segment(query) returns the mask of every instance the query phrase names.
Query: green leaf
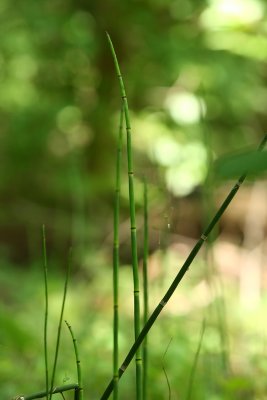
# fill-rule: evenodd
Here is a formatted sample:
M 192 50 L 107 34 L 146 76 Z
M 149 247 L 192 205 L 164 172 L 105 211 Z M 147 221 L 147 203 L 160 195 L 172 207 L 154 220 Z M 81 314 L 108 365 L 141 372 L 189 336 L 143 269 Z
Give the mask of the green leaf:
M 215 174 L 222 178 L 234 178 L 244 173 L 254 174 L 259 174 L 267 170 L 267 151 L 257 152 L 259 151 L 248 151 L 235 155 L 227 156 L 220 159 L 216 161 L 215 166 Z

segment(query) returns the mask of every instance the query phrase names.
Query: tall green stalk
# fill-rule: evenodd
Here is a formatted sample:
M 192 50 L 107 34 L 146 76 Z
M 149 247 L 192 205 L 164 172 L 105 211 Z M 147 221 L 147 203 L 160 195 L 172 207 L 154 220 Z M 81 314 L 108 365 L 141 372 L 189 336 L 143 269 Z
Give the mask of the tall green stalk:
M 79 386 L 76 390 L 78 394 L 77 396 L 77 400 L 83 400 L 83 392 L 82 377 L 81 364 L 78 350 L 77 341 L 73 333 L 73 331 L 71 326 L 65 319 L 65 322 L 68 328 L 72 338 L 74 349 L 76 362 L 77 370 L 78 386 Z
M 56 344 L 55 354 L 53 367 L 51 380 L 50 391 L 49 400 L 51 400 L 53 392 L 53 389 L 56 371 L 58 357 L 60 342 L 62 326 L 63 317 L 64 311 L 67 292 L 68 286 L 69 277 L 71 261 L 71 255 L 72 257 L 71 250 L 70 249 L 68 263 L 66 275 L 65 279 L 64 290 L 61 309 L 58 327 L 57 337 Z
M 143 317 L 143 325 L 147 324 L 149 310 L 149 306 L 148 277 L 147 271 L 148 255 L 148 211 L 147 188 L 147 183 L 145 178 L 144 181 L 144 237 L 143 248 L 144 246 L 143 253 L 143 304 L 144 308 Z M 143 343 L 143 353 L 142 357 L 143 361 L 143 399 L 147 398 L 147 380 L 148 372 L 147 374 L 148 367 L 147 363 L 148 357 L 147 336 L 146 336 Z
M 228 195 L 201 236 L 193 248 L 162 299 L 154 310 L 132 346 L 119 370 L 119 377 L 122 376 L 142 343 L 166 304 L 167 304 L 174 292 L 197 255 L 204 243 L 213 229 L 219 221 L 247 176 L 245 172 L 237 181 Z M 108 399 L 113 390 L 114 383 L 112 379 L 105 390 L 100 400 Z M 267 141 L 267 135 L 265 135 L 258 149 L 261 152 Z
M 43 265 L 44 275 L 45 297 L 45 305 L 44 326 L 44 351 L 45 371 L 45 375 L 46 395 L 46 399 L 48 400 L 49 381 L 48 366 L 48 361 L 47 340 L 47 333 L 48 311 L 48 283 L 47 274 L 48 276 L 47 269 L 47 257 L 46 242 L 46 238 L 45 225 L 42 226 L 43 249 Z
M 197 366 L 201 349 L 203 341 L 205 330 L 206 324 L 204 319 L 203 321 L 200 336 L 197 348 L 194 359 L 192 367 L 190 373 L 188 387 L 186 398 L 186 400 L 190 400 L 191 398 L 194 380 Z
M 141 328 L 140 309 L 139 288 L 138 260 L 137 251 L 137 242 L 136 227 L 135 208 L 134 179 L 131 138 L 131 126 L 127 98 L 125 88 L 116 54 L 110 37 L 107 33 L 107 36 L 111 51 L 114 63 L 120 86 L 122 101 L 123 105 L 127 136 L 127 149 L 128 171 L 129 198 L 130 208 L 131 238 L 132 265 L 134 292 L 134 325 L 135 341 L 138 338 Z M 136 350 L 136 399 L 141 400 L 142 398 L 142 360 L 139 346 Z
M 124 110 L 122 105 L 120 114 L 120 118 L 118 139 L 117 148 L 116 171 L 115 196 L 114 209 L 114 227 L 113 250 L 113 318 L 113 374 L 114 384 L 113 399 L 117 400 L 119 392 L 118 389 L 118 383 L 119 379 L 118 375 L 119 361 L 119 344 L 118 340 L 119 332 L 119 223 L 120 201 L 121 172 L 121 165 L 122 143 L 123 120 Z

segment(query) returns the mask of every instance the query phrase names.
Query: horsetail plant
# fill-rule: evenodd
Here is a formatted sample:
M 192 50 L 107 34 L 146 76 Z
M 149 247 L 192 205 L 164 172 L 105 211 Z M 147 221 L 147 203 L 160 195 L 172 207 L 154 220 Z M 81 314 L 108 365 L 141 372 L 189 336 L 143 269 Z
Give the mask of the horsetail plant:
M 131 238 L 132 271 L 133 271 L 134 299 L 134 327 L 135 341 L 138 338 L 141 328 L 140 309 L 139 288 L 138 258 L 137 251 L 137 241 L 136 228 L 135 207 L 134 179 L 131 138 L 131 127 L 128 104 L 125 88 L 118 61 L 112 41 L 108 33 L 107 32 L 107 37 L 112 55 L 115 68 L 119 82 L 126 126 L 127 140 L 127 150 L 128 172 L 129 199 L 130 207 Z M 142 400 L 142 365 L 141 350 L 138 345 L 136 352 L 136 396 L 137 400 Z M 114 378 L 112 381 L 112 382 L 114 386 Z
M 147 183 L 144 177 L 144 230 L 143 253 L 143 311 L 143 325 L 145 325 L 148 319 L 149 308 L 149 304 L 148 279 L 147 269 L 148 257 L 148 210 L 147 187 Z M 147 375 L 148 366 L 147 368 L 148 354 L 147 341 L 147 337 L 145 337 L 143 345 L 143 352 L 142 356 L 143 362 L 143 399 L 147 398 Z
M 59 321 L 58 328 L 56 343 L 55 355 L 54 360 L 51 379 L 50 390 L 49 400 L 51 400 L 53 392 L 53 389 L 56 371 L 58 357 L 60 342 L 62 328 L 62 324 L 65 305 L 66 298 L 68 287 L 69 276 L 71 263 L 72 251 L 70 248 L 67 270 L 65 280 L 63 296 L 61 309 Z
M 120 200 L 121 172 L 121 165 L 122 143 L 123 119 L 124 111 L 122 103 L 120 114 L 120 118 L 118 138 L 117 147 L 116 170 L 115 196 L 114 207 L 114 227 L 113 250 L 113 370 L 114 386 L 113 399 L 116 400 L 118 399 L 118 381 L 119 379 L 118 374 L 119 360 L 118 362 L 119 352 L 119 345 L 118 341 L 119 331 L 119 222 Z
M 73 333 L 73 331 L 71 326 L 65 319 L 65 322 L 69 330 L 73 343 L 75 355 L 77 371 L 78 387 L 79 388 L 75 389 L 75 400 L 83 400 L 83 392 L 82 377 L 81 364 L 78 350 L 77 341 Z M 77 396 L 76 394 L 77 392 Z
M 213 229 L 219 221 L 233 199 L 242 184 L 245 180 L 248 172 L 244 172 L 238 179 L 214 216 L 194 246 L 190 253 L 163 297 L 150 316 L 148 320 L 130 349 L 121 366 L 118 372 L 120 378 L 124 373 L 152 327 L 160 314 L 170 299 L 194 260 Z M 106 388 L 100 400 L 104 400 L 108 399 L 113 390 L 114 383 L 113 378 Z M 258 148 L 258 151 L 262 151 L 267 141 L 267 135 L 265 135 Z
M 48 366 L 48 362 L 47 341 L 47 333 L 48 311 L 48 282 L 47 277 L 48 273 L 47 268 L 47 257 L 46 242 L 46 238 L 45 225 L 43 225 L 42 228 L 43 250 L 43 265 L 44 275 L 45 297 L 45 304 L 44 325 L 44 350 L 45 372 L 45 378 L 46 396 L 46 400 L 48 400 L 49 381 Z

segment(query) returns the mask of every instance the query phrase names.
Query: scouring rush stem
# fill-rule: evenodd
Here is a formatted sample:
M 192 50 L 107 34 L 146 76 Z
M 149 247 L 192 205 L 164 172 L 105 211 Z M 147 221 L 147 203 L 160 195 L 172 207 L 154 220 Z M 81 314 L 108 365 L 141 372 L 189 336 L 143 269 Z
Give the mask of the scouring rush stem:
M 119 392 L 118 383 L 119 379 L 118 375 L 119 361 L 119 343 L 118 339 L 119 335 L 119 262 L 119 224 L 120 202 L 121 173 L 122 138 L 123 124 L 124 108 L 122 103 L 120 114 L 120 119 L 117 146 L 116 169 L 115 195 L 114 208 L 114 224 L 113 229 L 114 233 L 113 242 L 113 374 L 114 384 L 113 399 L 118 400 Z
M 53 366 L 52 373 L 50 388 L 49 400 L 51 400 L 53 392 L 54 383 L 56 371 L 58 357 L 60 342 L 62 326 L 63 317 L 64 311 L 67 292 L 68 286 L 69 277 L 71 261 L 72 252 L 70 248 L 67 270 L 65 280 L 63 296 L 61 309 L 58 327 L 57 337 L 56 344 L 55 354 Z
M 149 309 L 149 302 L 148 279 L 147 267 L 148 259 L 148 214 L 147 183 L 144 177 L 144 231 L 143 254 L 143 310 L 144 308 L 143 315 L 143 325 L 147 324 Z M 146 336 L 143 343 L 143 352 L 142 356 L 143 364 L 143 378 L 142 382 L 143 386 L 143 399 L 147 399 L 147 381 L 148 383 L 147 376 L 148 378 L 147 369 L 148 371 L 147 365 L 148 355 L 147 340 L 147 336 Z
M 131 237 L 132 266 L 134 291 L 134 329 L 135 339 L 136 341 L 141 331 L 140 310 L 139 287 L 138 261 L 137 250 L 136 220 L 135 215 L 135 205 L 134 182 L 131 137 L 131 126 L 127 98 L 124 84 L 119 65 L 115 51 L 110 37 L 107 32 L 107 36 L 111 51 L 117 75 L 119 81 L 125 120 L 127 136 L 127 150 L 128 172 L 129 197 L 130 209 Z M 142 400 L 142 367 L 141 350 L 138 346 L 135 353 L 136 357 L 136 400 Z M 112 387 L 114 384 L 114 380 L 112 380 Z
M 165 306 L 168 302 L 179 284 L 200 250 L 207 238 L 226 210 L 244 181 L 247 175 L 245 172 L 237 181 L 223 202 L 206 229 L 200 237 L 182 266 L 160 302 L 154 310 L 132 346 L 129 351 L 119 370 L 119 379 L 123 374 L 128 367 L 138 349 L 139 349 L 145 338 Z M 108 399 L 113 390 L 114 383 L 112 379 L 105 390 L 100 400 Z M 265 146 L 267 139 L 267 135 L 265 135 L 257 150 L 261 151 Z
M 61 394 L 68 391 L 75 390 L 75 391 L 79 388 L 78 384 L 67 384 L 69 385 L 59 386 L 53 389 L 53 390 L 50 395 L 57 394 Z M 31 400 L 43 398 L 47 396 L 47 392 L 46 390 L 44 391 L 38 392 L 34 394 L 30 395 L 22 395 L 15 398 L 15 400 Z
M 70 334 L 72 338 L 74 348 L 76 363 L 77 371 L 78 387 L 79 388 L 75 389 L 78 393 L 77 396 L 77 400 L 83 400 L 83 392 L 82 377 L 81 364 L 78 350 L 77 341 L 74 335 L 71 325 L 65 320 L 65 322 L 69 330 Z
M 48 365 L 48 361 L 47 340 L 47 333 L 48 311 L 48 281 L 47 277 L 48 273 L 47 268 L 47 257 L 46 242 L 46 238 L 45 225 L 43 225 L 42 228 L 43 250 L 43 263 L 45 294 L 45 303 L 44 324 L 44 350 L 45 372 L 45 379 L 46 395 L 46 399 L 48 400 L 49 396 L 48 392 L 49 390 L 49 380 Z

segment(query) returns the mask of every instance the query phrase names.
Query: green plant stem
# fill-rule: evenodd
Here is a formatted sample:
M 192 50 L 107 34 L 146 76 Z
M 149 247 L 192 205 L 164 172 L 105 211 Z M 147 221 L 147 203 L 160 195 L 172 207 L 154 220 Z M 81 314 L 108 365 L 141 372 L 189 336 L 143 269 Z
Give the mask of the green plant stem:
M 78 391 L 77 399 L 79 400 L 83 400 L 83 392 L 82 377 L 81 364 L 78 350 L 77 341 L 73 333 L 73 331 L 71 326 L 65 319 L 65 322 L 68 328 L 72 338 L 74 349 L 76 362 L 77 370 L 78 386 L 80 387 L 76 390 Z
M 154 310 L 129 351 L 119 370 L 119 378 L 123 375 L 141 344 L 165 306 L 171 297 L 195 258 L 204 243 L 207 239 L 210 233 L 221 218 L 227 208 L 236 194 L 246 177 L 246 173 L 244 173 L 237 181 L 215 215 L 202 235 L 193 248 L 179 271 L 162 299 Z M 108 399 L 112 392 L 114 383 L 112 379 L 105 390 L 100 400 Z M 267 135 L 265 135 L 258 149 L 260 152 L 266 144 L 267 139 Z
M 131 133 L 131 128 L 128 104 L 126 93 L 118 61 L 110 36 L 107 33 L 107 36 L 111 51 L 114 63 L 120 86 L 122 101 L 123 105 L 127 136 L 127 150 L 128 172 L 129 197 L 130 209 L 131 237 L 132 265 L 134 292 L 134 327 L 135 339 L 136 341 L 141 331 L 139 284 L 138 264 L 137 247 L 136 222 L 135 215 L 135 206 L 134 183 L 134 177 L 132 156 Z M 136 396 L 137 400 L 142 400 L 142 360 L 139 346 L 136 350 Z
M 118 378 L 119 358 L 119 343 L 118 339 L 119 333 L 119 223 L 120 201 L 121 172 L 122 139 L 123 125 L 123 120 L 124 110 L 123 103 L 121 107 L 118 139 L 117 146 L 116 171 L 115 193 L 114 212 L 114 221 L 113 254 L 113 374 L 114 384 L 113 399 L 117 400 L 119 395 L 118 386 L 119 376 Z
M 191 398 L 193 386 L 195 375 L 196 370 L 200 352 L 202 347 L 203 339 L 205 331 L 206 324 L 204 319 L 202 326 L 199 341 L 197 349 L 195 355 L 193 365 L 190 372 L 188 388 L 187 393 L 186 400 L 190 400 Z
M 46 238 L 45 225 L 42 226 L 43 249 L 43 265 L 44 275 L 45 297 L 45 305 L 44 326 L 44 350 L 45 372 L 45 377 L 46 395 L 46 399 L 48 400 L 49 380 L 48 365 L 48 361 L 47 340 L 47 333 L 48 311 L 48 281 L 47 277 L 48 273 L 47 268 L 47 257 L 46 242 Z
M 149 304 L 148 277 L 147 271 L 148 253 L 148 211 L 147 188 L 147 183 L 145 178 L 144 180 L 144 240 L 143 247 L 144 245 L 143 256 L 143 302 L 144 308 L 143 321 L 143 325 L 145 325 L 148 319 L 149 308 Z M 147 399 L 147 384 L 148 380 L 147 367 L 148 354 L 147 341 L 147 336 L 146 336 L 143 343 L 143 353 L 142 357 L 143 361 L 143 399 Z
M 49 392 L 45 391 L 34 393 L 36 394 L 28 395 L 24 395 L 16 397 L 16 400 L 32 400 L 46 397 L 48 392 L 49 395 L 51 393 Z M 59 393 L 62 393 L 67 391 L 74 390 L 76 391 L 79 387 L 78 384 L 67 384 L 69 385 L 59 386 L 57 387 L 52 390 L 51 395 Z
M 58 357 L 60 342 L 62 326 L 62 323 L 64 311 L 67 292 L 68 286 L 69 277 L 71 261 L 71 251 L 70 249 L 69 256 L 68 265 L 66 275 L 64 289 L 63 297 L 60 315 L 58 327 L 57 337 L 56 344 L 55 355 L 52 373 L 50 389 L 50 393 L 49 400 L 51 400 L 53 392 L 53 388 L 54 384 L 56 370 Z

